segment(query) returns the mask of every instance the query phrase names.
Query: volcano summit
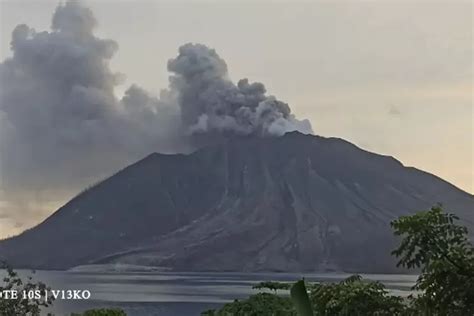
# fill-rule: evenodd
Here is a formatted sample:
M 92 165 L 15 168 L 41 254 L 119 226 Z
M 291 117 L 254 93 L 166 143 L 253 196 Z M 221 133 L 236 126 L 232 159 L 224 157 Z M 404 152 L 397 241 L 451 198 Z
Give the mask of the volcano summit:
M 292 132 L 280 137 L 259 138 L 251 137 L 236 137 L 219 144 L 203 148 L 189 155 L 152 154 L 78 195 L 39 225 L 15 237 L 0 242 L 0 256 L 16 267 L 51 269 L 66 269 L 79 265 L 99 263 L 121 263 L 156 266 L 179 271 L 326 271 L 393 272 L 394 260 L 390 254 L 396 243 L 389 224 L 394 218 L 426 209 L 439 202 L 457 214 L 469 229 L 474 228 L 473 196 L 431 174 L 403 165 L 394 158 L 365 151 L 342 139 L 321 137 Z

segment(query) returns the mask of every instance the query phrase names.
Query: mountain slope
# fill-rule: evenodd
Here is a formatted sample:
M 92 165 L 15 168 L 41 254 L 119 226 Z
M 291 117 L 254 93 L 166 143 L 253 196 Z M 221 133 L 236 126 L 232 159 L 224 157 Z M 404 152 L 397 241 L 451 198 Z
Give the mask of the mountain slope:
M 0 255 L 16 266 L 61 269 L 81 264 L 115 262 L 163 266 L 178 270 L 251 271 L 312 271 L 329 269 L 364 272 L 393 272 L 394 261 L 389 254 L 396 244 L 388 223 L 396 217 L 428 208 L 439 201 L 456 212 L 471 230 L 474 226 L 474 197 L 430 174 L 404 166 L 393 158 L 369 153 L 341 139 L 304 135 L 294 132 L 278 138 L 237 138 L 222 144 L 202 149 L 190 155 L 151 155 L 76 197 L 38 226 L 18 236 L 0 243 Z

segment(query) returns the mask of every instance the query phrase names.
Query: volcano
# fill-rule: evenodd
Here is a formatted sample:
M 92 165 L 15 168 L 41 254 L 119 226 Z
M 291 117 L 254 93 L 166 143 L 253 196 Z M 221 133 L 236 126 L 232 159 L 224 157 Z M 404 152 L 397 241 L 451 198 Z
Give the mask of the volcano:
M 78 195 L 37 226 L 17 236 L 0 242 L 0 257 L 15 267 L 43 269 L 66 269 L 79 265 L 92 264 L 119 263 L 160 267 L 176 271 L 300 271 L 395 272 L 395 259 L 389 253 L 398 245 L 390 227 L 390 221 L 400 216 L 427 209 L 440 202 L 449 210 L 457 214 L 471 232 L 474 227 L 474 196 L 431 174 L 406 166 L 391 157 L 368 152 L 342 139 L 308 135 L 292 132 L 281 137 L 261 138 L 249 137 L 233 138 L 186 155 L 152 154 Z

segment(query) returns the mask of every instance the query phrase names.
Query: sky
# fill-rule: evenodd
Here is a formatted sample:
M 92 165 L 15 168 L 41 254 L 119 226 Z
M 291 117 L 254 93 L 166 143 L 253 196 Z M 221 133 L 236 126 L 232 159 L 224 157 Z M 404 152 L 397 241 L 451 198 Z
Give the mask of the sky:
M 473 143 L 473 2 L 465 1 L 284 1 L 83 1 L 92 11 L 99 24 L 94 32 L 98 38 L 113 39 L 119 46 L 110 61 L 111 70 L 121 73 L 122 82 L 113 88 L 117 98 L 121 98 L 133 83 L 156 96 L 169 85 L 168 59 L 177 57 L 179 47 L 186 43 L 201 43 L 213 48 L 227 64 L 230 78 L 235 81 L 241 78 L 264 83 L 268 93 L 289 104 L 292 112 L 299 119 L 309 119 L 315 134 L 330 137 L 342 137 L 367 150 L 395 157 L 407 166 L 413 166 L 436 175 L 469 192 L 474 193 Z M 18 233 L 44 219 L 83 188 L 108 175 L 96 172 L 91 176 L 67 183 L 48 178 L 44 188 L 15 186 L 9 187 L 10 181 L 2 181 L 0 188 L 0 238 Z M 0 1 L 0 62 L 12 56 L 10 45 L 13 29 L 22 22 L 38 32 L 50 30 L 52 16 L 58 1 Z M 10 172 L 3 166 L 0 177 Z M 116 167 L 125 166 L 124 161 L 117 161 Z M 0 157 L 7 156 L 6 148 Z

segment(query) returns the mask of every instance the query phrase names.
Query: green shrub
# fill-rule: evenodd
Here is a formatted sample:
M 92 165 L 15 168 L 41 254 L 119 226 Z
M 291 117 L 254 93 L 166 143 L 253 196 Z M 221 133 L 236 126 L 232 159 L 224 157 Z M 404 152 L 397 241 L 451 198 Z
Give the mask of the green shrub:
M 310 295 L 303 295 L 306 290 L 304 281 L 297 282 L 291 290 L 293 301 L 286 297 L 276 295 L 277 289 L 287 289 L 289 284 L 274 282 L 261 282 L 253 288 L 274 290 L 275 294 L 261 293 L 251 296 L 245 300 L 229 303 L 219 310 L 211 310 L 201 314 L 209 316 L 246 315 L 295 315 L 294 303 L 298 308 L 299 316 L 311 315 L 322 316 L 459 316 L 474 315 L 474 249 L 469 241 L 467 229 L 455 223 L 458 219 L 455 215 L 447 213 L 438 205 L 429 210 L 409 216 L 401 217 L 391 223 L 395 234 L 401 238 L 400 246 L 391 253 L 399 258 L 398 266 L 421 269 L 421 273 L 413 289 L 418 291 L 422 294 L 404 299 L 398 296 L 390 295 L 382 283 L 364 280 L 359 275 L 354 275 L 339 283 L 325 284 L 306 284 Z M 295 290 L 298 284 L 300 288 L 299 292 Z
M 84 312 L 80 314 L 76 314 L 74 313 L 70 315 L 72 316 L 126 316 L 125 312 L 119 309 L 93 309 Z

